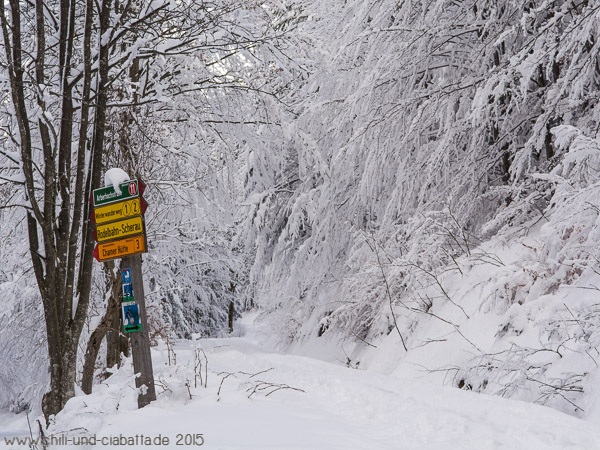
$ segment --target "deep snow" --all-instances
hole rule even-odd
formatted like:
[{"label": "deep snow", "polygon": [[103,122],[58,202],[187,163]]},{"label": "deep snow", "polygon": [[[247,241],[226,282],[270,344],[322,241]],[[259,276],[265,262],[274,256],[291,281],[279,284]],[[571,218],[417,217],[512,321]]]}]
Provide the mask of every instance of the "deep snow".
[{"label": "deep snow", "polygon": [[[83,437],[140,439],[161,437],[169,439],[169,445],[153,446],[132,445],[127,448],[191,448],[176,444],[195,439],[204,448],[215,450],[343,450],[456,450],[477,449],[535,450],[600,449],[600,433],[591,423],[542,406],[469,392],[369,371],[348,368],[342,365],[301,356],[282,354],[262,347],[253,332],[240,337],[175,342],[171,349],[164,343],[152,349],[158,396],[157,401],[141,410],[136,410],[135,391],[130,362],[106,381],[96,386],[92,395],[73,398],[50,429],[57,441],[61,436],[81,441]],[[12,434],[23,436],[28,427],[24,417],[12,418],[2,416],[0,448],[27,448],[27,446],[7,446],[3,438]],[[205,361],[209,361],[207,388],[200,385],[205,379]],[[203,361],[201,370],[193,368],[199,360]],[[195,358],[197,348],[201,348],[206,355],[199,351],[200,359]],[[75,448],[67,445],[57,445],[50,448]],[[107,448],[120,448],[114,441]],[[76,448],[103,448],[90,446],[80,445]]]}]

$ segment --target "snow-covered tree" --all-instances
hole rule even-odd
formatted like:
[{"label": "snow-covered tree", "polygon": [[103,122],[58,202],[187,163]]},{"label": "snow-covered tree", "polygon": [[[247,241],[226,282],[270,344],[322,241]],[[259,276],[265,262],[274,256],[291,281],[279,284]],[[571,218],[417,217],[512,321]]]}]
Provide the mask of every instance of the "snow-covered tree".
[{"label": "snow-covered tree", "polygon": [[453,315],[434,318],[456,324],[471,320],[460,304],[454,304],[443,283],[444,273],[461,271],[456,259],[463,255],[486,259],[493,266],[493,255],[472,254],[484,240],[553,214],[556,206],[556,185],[538,174],[551,172],[566,155],[554,138],[557,127],[567,123],[592,140],[598,136],[598,25],[600,6],[596,1],[575,2],[547,1],[458,2],[441,0],[431,2],[409,1],[328,2],[288,1],[288,21],[296,23],[296,58],[305,62],[305,81],[290,101],[297,116],[286,129],[285,140],[250,155],[247,166],[249,208],[244,234],[255,253],[248,290],[270,324],[287,343],[336,335],[344,342],[365,342],[398,332],[411,351],[411,335],[449,304]]},{"label": "snow-covered tree", "polygon": [[[155,162],[170,163],[152,146],[162,146],[166,154],[178,152],[181,142],[168,142],[175,127],[159,127],[160,122],[176,124],[188,120],[185,108],[178,109],[173,106],[187,104],[201,109],[200,120],[222,122],[255,120],[247,114],[253,107],[237,109],[238,115],[228,115],[240,102],[227,103],[223,90],[261,93],[263,86],[255,86],[240,77],[240,68],[257,66],[249,58],[254,50],[269,39],[269,22],[264,9],[257,2],[153,1],[97,2],[75,0],[57,2],[9,2],[0,6],[0,18],[4,48],[1,58],[3,98],[0,120],[2,128],[2,179],[22,186],[10,197],[11,205],[23,205],[26,210],[30,255],[44,308],[50,363],[50,389],[44,398],[43,409],[47,418],[61,409],[74,392],[79,341],[87,317],[92,287],[92,228],[87,200],[92,189],[99,186],[105,162],[122,162],[133,175],[139,174],[153,181]],[[193,158],[218,155],[218,149],[213,148]],[[211,143],[219,134],[218,127],[213,127]],[[182,174],[174,171],[168,182]],[[157,138],[160,128],[168,133]]]}]

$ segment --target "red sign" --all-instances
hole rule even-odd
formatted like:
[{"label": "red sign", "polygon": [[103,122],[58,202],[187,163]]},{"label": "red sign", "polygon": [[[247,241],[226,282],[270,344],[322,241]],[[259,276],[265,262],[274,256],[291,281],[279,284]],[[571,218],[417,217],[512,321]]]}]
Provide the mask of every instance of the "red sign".
[{"label": "red sign", "polygon": [[131,182],[128,187],[128,190],[131,196],[132,196],[136,195],[137,191],[137,185],[135,182]]}]

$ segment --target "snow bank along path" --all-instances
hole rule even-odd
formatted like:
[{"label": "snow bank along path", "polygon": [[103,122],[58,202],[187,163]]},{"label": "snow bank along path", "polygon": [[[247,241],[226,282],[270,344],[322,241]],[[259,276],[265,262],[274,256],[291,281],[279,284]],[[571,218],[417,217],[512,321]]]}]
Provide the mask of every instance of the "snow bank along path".
[{"label": "snow bank along path", "polygon": [[[494,449],[515,450],[600,450],[600,434],[591,423],[536,405],[405,380],[372,372],[353,369],[304,357],[266,352],[245,337],[176,342],[171,351],[163,344],[153,349],[158,400],[142,410],[137,410],[131,366],[126,365],[105,382],[95,387],[93,395],[75,397],[57,418],[52,430],[55,436],[110,438],[143,436],[147,438],[167,437],[170,444],[159,446],[128,445],[127,448],[193,448],[193,445],[176,445],[192,442],[199,433],[196,447],[214,450],[478,450]],[[198,377],[196,353],[202,356],[202,381]],[[205,361],[208,360],[208,382],[206,388],[200,385],[205,379]],[[107,448],[126,448],[113,441]],[[57,445],[53,449],[76,447]],[[103,448],[82,445],[76,448]]]}]

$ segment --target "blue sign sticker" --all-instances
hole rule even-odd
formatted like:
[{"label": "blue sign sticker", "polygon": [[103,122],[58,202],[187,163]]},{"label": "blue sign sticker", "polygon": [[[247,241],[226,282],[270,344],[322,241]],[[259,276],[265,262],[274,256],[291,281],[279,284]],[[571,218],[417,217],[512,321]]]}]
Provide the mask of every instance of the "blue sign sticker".
[{"label": "blue sign sticker", "polygon": [[131,302],[122,304],[123,316],[123,322],[124,332],[128,333],[141,331],[142,328],[140,320],[139,312],[139,308],[138,304]]},{"label": "blue sign sticker", "polygon": [[131,283],[132,281],[131,269],[129,268],[124,268],[126,269],[122,269],[122,282],[123,284],[127,283]]},{"label": "blue sign sticker", "polygon": [[122,286],[123,293],[123,297],[125,298],[129,297],[133,297],[133,290],[132,283],[124,283]]}]

